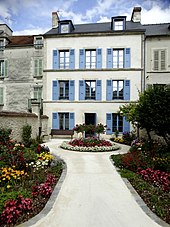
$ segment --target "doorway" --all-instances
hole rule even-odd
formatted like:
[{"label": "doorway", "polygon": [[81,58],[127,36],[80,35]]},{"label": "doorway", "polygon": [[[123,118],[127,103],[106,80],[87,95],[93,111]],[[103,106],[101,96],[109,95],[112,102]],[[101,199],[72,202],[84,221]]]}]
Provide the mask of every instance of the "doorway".
[{"label": "doorway", "polygon": [[[96,113],[85,113],[85,125],[96,125]],[[95,134],[95,132],[91,130],[89,130],[89,131],[85,133],[85,137],[94,136]]]}]

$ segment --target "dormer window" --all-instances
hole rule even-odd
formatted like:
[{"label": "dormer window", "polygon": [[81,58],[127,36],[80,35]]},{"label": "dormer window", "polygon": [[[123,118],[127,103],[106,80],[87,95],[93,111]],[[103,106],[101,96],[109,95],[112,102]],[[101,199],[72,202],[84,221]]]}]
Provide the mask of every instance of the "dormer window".
[{"label": "dormer window", "polygon": [[111,29],[115,31],[118,31],[125,30],[126,21],[126,17],[124,16],[120,17],[112,17]]},{"label": "dormer window", "polygon": [[61,27],[61,33],[69,33],[69,24],[62,24]]},{"label": "dormer window", "polygon": [[74,27],[71,20],[65,20],[63,21],[59,21],[59,33],[63,34],[72,32],[74,29]]},{"label": "dormer window", "polygon": [[43,37],[39,36],[40,37],[34,37],[34,47],[37,49],[42,49],[43,45]]},{"label": "dormer window", "polygon": [[3,51],[5,48],[5,44],[4,39],[0,39],[0,51]]}]

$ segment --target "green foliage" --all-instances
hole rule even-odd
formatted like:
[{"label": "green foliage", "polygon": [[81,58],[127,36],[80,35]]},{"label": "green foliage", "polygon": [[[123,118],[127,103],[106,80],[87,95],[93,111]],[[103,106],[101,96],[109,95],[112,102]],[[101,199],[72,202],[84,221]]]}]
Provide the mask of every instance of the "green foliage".
[{"label": "green foliage", "polygon": [[31,192],[26,190],[20,190],[18,191],[13,191],[9,192],[5,191],[4,192],[0,194],[0,214],[1,214],[4,208],[4,205],[6,201],[11,199],[15,199],[20,195],[22,195],[24,198],[31,197]]},{"label": "green foliage", "polygon": [[32,129],[30,125],[27,124],[23,126],[22,131],[22,140],[25,146],[29,146],[31,141],[31,137]]},{"label": "green foliage", "polygon": [[0,145],[5,145],[10,139],[10,135],[12,131],[11,129],[0,128]]},{"label": "green foliage", "polygon": [[152,87],[140,94],[139,100],[137,104],[131,103],[127,105],[120,107],[120,111],[123,116],[126,116],[128,121],[133,123],[134,124],[138,127],[143,128],[145,128],[148,134],[149,138],[150,139],[151,139],[150,134],[151,131],[153,131],[159,136],[163,137],[167,143],[168,144],[170,144],[170,89],[167,87],[159,86],[156,86]]}]

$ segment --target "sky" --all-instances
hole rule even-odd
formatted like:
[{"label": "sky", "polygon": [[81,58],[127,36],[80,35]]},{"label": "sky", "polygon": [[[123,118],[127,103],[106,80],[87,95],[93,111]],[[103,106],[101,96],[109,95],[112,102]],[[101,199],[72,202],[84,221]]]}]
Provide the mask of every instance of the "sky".
[{"label": "sky", "polygon": [[72,20],[74,24],[105,22],[111,21],[111,17],[116,16],[127,16],[127,20],[131,20],[131,15],[134,7],[139,6],[142,8],[141,15],[141,24],[170,23],[170,0],[0,0],[0,23],[8,25],[13,31],[13,35],[32,35],[43,34],[48,31],[52,28],[52,13],[57,11],[59,16],[60,20]]}]

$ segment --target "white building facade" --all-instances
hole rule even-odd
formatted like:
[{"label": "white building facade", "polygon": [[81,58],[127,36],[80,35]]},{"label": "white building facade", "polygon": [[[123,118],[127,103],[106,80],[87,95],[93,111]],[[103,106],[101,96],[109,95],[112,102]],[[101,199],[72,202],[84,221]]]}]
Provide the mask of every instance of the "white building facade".
[{"label": "white building facade", "polygon": [[49,116],[49,130],[53,128],[62,130],[69,129],[73,129],[76,124],[96,124],[101,123],[107,126],[106,134],[113,134],[116,130],[120,133],[130,131],[130,126],[126,119],[118,114],[120,106],[133,101],[137,101],[139,93],[144,87],[144,58],[143,54],[144,46],[144,30],[139,22],[126,21],[126,17],[113,17],[109,23],[78,25],[73,25],[71,21],[59,21],[58,27],[51,30],[44,35],[44,39],[46,62],[44,70],[43,99],[44,114]]}]

